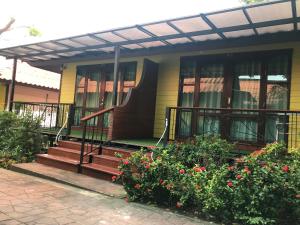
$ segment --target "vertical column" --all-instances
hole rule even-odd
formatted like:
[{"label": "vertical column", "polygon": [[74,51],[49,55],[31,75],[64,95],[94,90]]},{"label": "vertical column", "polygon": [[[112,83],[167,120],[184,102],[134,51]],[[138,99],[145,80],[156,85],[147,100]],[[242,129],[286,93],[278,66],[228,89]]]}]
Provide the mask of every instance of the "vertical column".
[{"label": "vertical column", "polygon": [[12,75],[11,86],[9,90],[9,101],[8,106],[9,104],[8,111],[12,111],[13,106],[14,94],[16,79],[17,62],[17,58],[14,58],[13,65]]},{"label": "vertical column", "polygon": [[117,105],[117,101],[118,87],[118,78],[119,62],[120,54],[120,50],[119,46],[115,46],[115,51],[114,68],[114,77],[113,90],[112,105],[115,106]]}]

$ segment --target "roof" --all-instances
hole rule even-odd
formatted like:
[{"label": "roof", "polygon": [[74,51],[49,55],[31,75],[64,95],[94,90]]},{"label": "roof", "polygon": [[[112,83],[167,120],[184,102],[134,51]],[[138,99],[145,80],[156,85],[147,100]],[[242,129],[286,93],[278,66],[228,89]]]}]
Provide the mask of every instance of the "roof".
[{"label": "roof", "polygon": [[[56,73],[46,71],[41,69],[35,68],[31,66],[24,62],[22,63],[18,63],[16,76],[16,80],[18,83],[25,84],[42,87],[54,89],[59,89],[60,83],[60,75]],[[4,66],[5,67],[0,67],[0,80],[5,80],[10,81],[12,77],[12,66]],[[12,65],[12,61],[11,64]]]},{"label": "roof", "polygon": [[63,59],[69,59],[76,56],[96,55],[111,54],[114,50],[114,46],[120,46],[121,51],[138,51],[142,49],[152,49],[194,43],[203,43],[213,40],[225,40],[243,37],[261,36],[268,33],[287,32],[296,32],[300,33],[300,0],[278,0],[236,8],[184,17],[133,26],[114,29],[98,32],[41,42],[0,49],[0,55],[10,58],[18,58],[28,62],[39,62]]}]

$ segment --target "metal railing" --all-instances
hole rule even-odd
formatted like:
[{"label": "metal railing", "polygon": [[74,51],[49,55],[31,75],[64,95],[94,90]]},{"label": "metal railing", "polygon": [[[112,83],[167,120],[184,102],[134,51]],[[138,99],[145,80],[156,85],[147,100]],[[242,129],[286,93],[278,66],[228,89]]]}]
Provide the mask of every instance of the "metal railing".
[{"label": "metal railing", "polygon": [[97,154],[101,154],[101,151],[102,143],[109,140],[108,134],[110,125],[111,124],[112,114],[112,113],[114,109],[112,106],[112,108],[104,109],[82,118],[81,119],[82,138],[81,141],[80,164],[81,166],[84,162],[84,158],[90,154],[98,150]]},{"label": "metal railing", "polygon": [[44,103],[22,102],[13,102],[13,112],[21,116],[26,114],[30,115],[34,118],[39,118],[41,122],[41,127],[46,130],[53,131],[57,131],[61,128],[62,128],[64,124],[68,124],[66,129],[68,130],[70,129],[73,111],[73,105],[71,104]]},{"label": "metal railing", "polygon": [[217,135],[231,142],[244,143],[260,146],[277,141],[284,141],[289,148],[295,148],[300,147],[300,111],[286,110],[251,109],[210,108],[191,107],[167,107],[165,119],[169,122],[166,125],[167,128],[164,137],[164,146],[170,141],[179,140],[183,140],[201,135]]}]

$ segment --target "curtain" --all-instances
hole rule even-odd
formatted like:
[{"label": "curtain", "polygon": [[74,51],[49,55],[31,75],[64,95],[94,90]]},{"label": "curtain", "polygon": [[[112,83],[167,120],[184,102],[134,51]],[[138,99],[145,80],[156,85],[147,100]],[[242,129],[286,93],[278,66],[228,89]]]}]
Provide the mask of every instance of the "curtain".
[{"label": "curtain", "polygon": [[[200,76],[199,99],[199,107],[208,108],[221,108],[221,99],[223,91],[224,75],[224,68],[223,64],[212,64],[207,66],[202,67],[200,71]],[[197,121],[197,134],[203,134],[215,135],[220,133],[220,122],[219,118],[214,117],[210,116],[198,116]],[[211,111],[206,111],[209,112]]]},{"label": "curtain", "polygon": [[[278,56],[270,58],[267,63],[267,101],[266,103],[267,109],[280,110],[286,110],[288,107],[288,57],[284,55]],[[285,125],[288,121],[285,116],[280,116],[270,115],[266,117],[265,138],[265,142],[274,142],[278,137],[278,140],[284,140]]]},{"label": "curtain", "polygon": [[[196,65],[196,61],[187,61],[183,63],[182,63],[181,67],[180,76],[181,82],[182,84],[180,98],[180,106],[183,107],[193,107],[194,105],[194,91],[195,85]],[[186,110],[185,111],[181,111],[179,114],[179,136],[183,137],[187,137],[191,136],[192,111]]]},{"label": "curtain", "polygon": [[[234,68],[234,72],[232,100],[232,108],[241,109],[258,109],[259,107],[260,83],[261,77],[260,73],[261,69],[261,63],[254,61],[246,61],[239,63],[235,64]],[[234,117],[231,123],[230,136],[232,140],[245,141],[257,141],[258,124],[254,119]],[[249,112],[248,114],[254,114]]]}]

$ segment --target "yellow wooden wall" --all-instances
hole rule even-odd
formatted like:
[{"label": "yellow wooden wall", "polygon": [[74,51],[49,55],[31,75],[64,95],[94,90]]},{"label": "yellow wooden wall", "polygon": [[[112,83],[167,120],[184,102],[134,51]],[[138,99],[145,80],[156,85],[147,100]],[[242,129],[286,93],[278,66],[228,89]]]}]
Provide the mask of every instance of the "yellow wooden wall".
[{"label": "yellow wooden wall", "polygon": [[[121,62],[137,61],[138,63],[136,84],[138,84],[141,76],[142,70],[143,59],[147,58],[156,62],[159,63],[159,68],[157,92],[154,129],[153,134],[154,137],[160,137],[163,132],[165,123],[165,110],[167,106],[177,106],[178,95],[180,60],[180,56],[201,55],[222,54],[227,53],[260,51],[282,49],[290,48],[294,49],[293,57],[291,91],[291,109],[296,109],[300,110],[300,46],[300,42],[290,42],[283,44],[274,44],[253,46],[237,48],[223,49],[204,51],[183,52],[183,53],[170,54],[133,58],[121,58]],[[112,63],[114,60],[104,60],[100,61],[95,61],[65,64],[66,67],[63,72],[61,92],[61,103],[73,103],[74,99],[76,68],[77,65],[84,65],[99,64]]]},{"label": "yellow wooden wall", "polygon": [[6,92],[6,87],[7,89],[6,85],[0,82],[0,111],[3,111],[5,108]]}]

